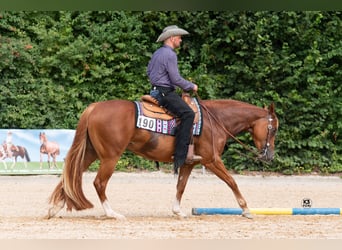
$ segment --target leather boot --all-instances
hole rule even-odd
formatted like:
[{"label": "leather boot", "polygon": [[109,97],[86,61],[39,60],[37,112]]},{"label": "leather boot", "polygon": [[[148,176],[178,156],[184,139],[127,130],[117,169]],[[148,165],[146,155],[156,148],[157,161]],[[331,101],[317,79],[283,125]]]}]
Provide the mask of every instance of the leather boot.
[{"label": "leather boot", "polygon": [[198,155],[194,155],[194,144],[190,144],[188,147],[188,151],[187,156],[185,162],[187,164],[191,164],[195,162],[198,162],[202,160],[202,157]]}]

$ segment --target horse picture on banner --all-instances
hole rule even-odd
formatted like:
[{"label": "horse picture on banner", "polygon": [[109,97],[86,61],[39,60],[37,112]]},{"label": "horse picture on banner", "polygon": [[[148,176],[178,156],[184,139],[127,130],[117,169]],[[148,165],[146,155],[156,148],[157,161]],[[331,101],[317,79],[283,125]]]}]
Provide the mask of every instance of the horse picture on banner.
[{"label": "horse picture on banner", "polygon": [[49,169],[50,168],[52,168],[52,165],[50,163],[50,158],[52,158],[53,163],[53,167],[57,168],[56,158],[60,153],[60,148],[58,143],[56,142],[48,141],[46,134],[44,132],[40,132],[42,133],[39,133],[39,138],[41,143],[40,150],[40,168],[42,168],[43,164],[43,155],[46,154],[47,154],[47,160]]},{"label": "horse picture on banner", "polygon": [[7,158],[13,159],[12,160],[13,162],[11,166],[12,170],[16,165],[18,156],[20,156],[23,160],[25,168],[27,168],[27,162],[30,162],[30,158],[27,150],[25,147],[17,145],[11,145],[10,149],[7,148],[7,144],[5,143],[3,143],[0,147],[0,159],[3,163],[5,167],[5,169],[7,169],[7,165],[5,161],[3,161]]},{"label": "horse picture on banner", "polygon": [[[99,159],[100,165],[94,181],[94,185],[106,216],[119,219],[126,218],[113,210],[106,195],[107,184],[115,169],[117,163],[124,151],[128,150],[147,159],[162,162],[173,162],[174,144],[175,140],[174,136],[153,132],[136,126],[136,103],[126,100],[109,100],[91,104],[87,107],[80,117],[73,142],[65,160],[65,164],[60,181],[52,193],[50,199],[52,206],[48,212],[48,218],[54,217],[65,205],[68,210],[81,210],[93,207],[92,203],[86,198],[82,189],[82,178],[83,174],[95,160]],[[232,138],[238,140],[234,137],[243,132],[249,132],[257,149],[255,158],[270,162],[274,157],[275,139],[279,124],[273,102],[266,109],[247,103],[234,100],[200,100],[199,105],[202,111],[202,129],[201,134],[193,137],[196,154],[202,157],[200,164],[204,166],[229,186],[234,194],[238,204],[242,210],[242,215],[248,218],[252,218],[246,201],[241,193],[237,184],[224,165],[221,157],[228,139]],[[181,200],[190,174],[196,163],[189,163],[180,167],[178,177],[176,194],[172,208],[172,212],[179,217],[185,217],[186,213],[181,210]]]}]

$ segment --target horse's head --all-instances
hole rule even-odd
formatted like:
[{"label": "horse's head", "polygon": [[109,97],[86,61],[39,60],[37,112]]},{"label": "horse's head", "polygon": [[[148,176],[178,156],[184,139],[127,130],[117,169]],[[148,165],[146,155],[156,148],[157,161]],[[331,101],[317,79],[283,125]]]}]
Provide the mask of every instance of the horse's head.
[{"label": "horse's head", "polygon": [[43,143],[46,141],[46,136],[44,132],[43,133],[41,132],[40,131],[39,136],[40,142]]},{"label": "horse's head", "polygon": [[266,116],[255,121],[252,126],[250,131],[252,135],[255,145],[258,149],[260,153],[259,158],[263,160],[270,161],[274,159],[275,138],[279,125],[277,117],[275,113],[274,103],[270,103],[272,104],[267,108],[265,108],[268,112]]}]

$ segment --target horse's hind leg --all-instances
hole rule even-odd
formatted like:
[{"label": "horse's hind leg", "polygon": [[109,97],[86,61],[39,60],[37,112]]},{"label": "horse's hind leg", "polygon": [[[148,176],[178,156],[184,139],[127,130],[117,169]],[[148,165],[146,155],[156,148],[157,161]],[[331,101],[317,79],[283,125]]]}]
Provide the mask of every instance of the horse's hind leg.
[{"label": "horse's hind leg", "polygon": [[58,167],[56,161],[56,157],[57,157],[54,153],[52,156],[53,160],[53,164],[56,169],[58,169]]},{"label": "horse's hind leg", "polygon": [[174,214],[180,217],[186,217],[187,215],[181,211],[180,207],[181,199],[183,194],[189,177],[193,168],[194,167],[189,165],[185,165],[181,167],[180,166],[180,171],[178,176],[177,189],[176,197],[174,202],[172,210]]},{"label": "horse's hind leg", "polygon": [[100,166],[96,177],[94,181],[94,185],[100,200],[103,208],[107,217],[110,217],[118,219],[125,219],[125,216],[122,215],[116,212],[112,209],[105,193],[106,189],[109,179],[112,175],[113,171],[114,173],[115,166],[119,158],[120,157],[115,157],[115,159],[109,158],[111,159],[101,160],[100,162]]},{"label": "horse's hind leg", "polygon": [[13,162],[11,166],[11,170],[12,169],[15,167],[16,163],[16,159],[14,158],[13,157]]},{"label": "horse's hind leg", "polygon": [[242,215],[247,218],[252,218],[252,216],[247,206],[247,203],[243,197],[238,187],[238,186],[233,178],[225,167],[223,163],[220,159],[215,159],[217,160],[213,163],[208,164],[204,165],[209,169],[215,174],[229,186],[233,192],[239,205],[242,209],[243,211]]},{"label": "horse's hind leg", "polygon": [[7,171],[7,165],[5,161],[3,159],[2,161],[4,166]]}]

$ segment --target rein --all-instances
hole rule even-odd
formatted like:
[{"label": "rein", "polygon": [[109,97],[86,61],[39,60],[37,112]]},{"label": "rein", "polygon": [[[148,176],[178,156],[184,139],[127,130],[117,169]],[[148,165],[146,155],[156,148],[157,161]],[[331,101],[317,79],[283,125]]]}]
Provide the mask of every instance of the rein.
[{"label": "rein", "polygon": [[[212,128],[212,122],[211,118],[213,118],[216,123],[222,128],[224,132],[241,145],[248,151],[255,155],[257,159],[263,162],[268,164],[268,162],[264,160],[260,159],[260,154],[254,150],[249,146],[248,146],[236,137],[222,125],[222,123],[215,115],[211,113],[207,107],[201,103],[200,103],[201,107],[207,112],[210,123],[210,127]],[[270,129],[272,129],[272,125],[270,123],[268,126],[268,130],[265,147],[264,147],[262,151],[262,155],[266,154],[270,145],[269,143],[270,133]],[[197,92],[195,92],[197,98],[201,101],[201,100]],[[212,141],[214,141],[214,135],[211,131],[212,137]],[[215,148],[213,145],[213,151],[215,156]],[[270,119],[269,117],[268,122],[272,121],[271,117]],[[214,143],[211,144],[214,145]]]}]

